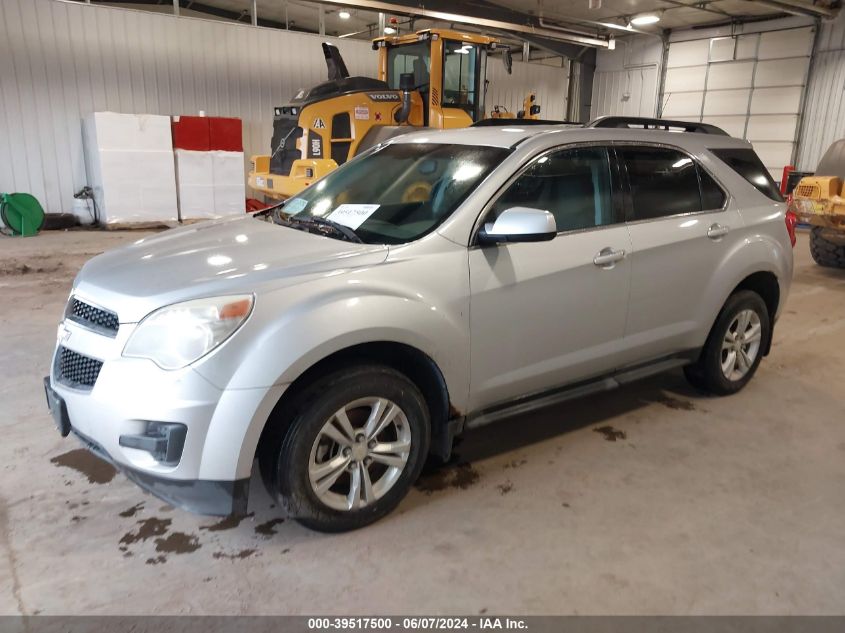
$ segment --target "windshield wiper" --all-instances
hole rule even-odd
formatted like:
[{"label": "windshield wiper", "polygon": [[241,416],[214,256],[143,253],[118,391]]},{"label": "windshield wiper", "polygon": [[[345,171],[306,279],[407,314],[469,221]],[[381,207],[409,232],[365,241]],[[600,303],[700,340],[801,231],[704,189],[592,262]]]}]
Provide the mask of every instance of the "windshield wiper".
[{"label": "windshield wiper", "polygon": [[349,241],[360,243],[364,243],[362,239],[351,228],[331,220],[317,216],[301,217],[284,212],[284,202],[262,210],[260,213],[270,217],[277,224],[301,230],[307,230],[311,228],[317,229],[319,233],[324,234],[323,228],[329,228],[336,234]]},{"label": "windshield wiper", "polygon": [[314,216],[305,218],[301,218],[294,216],[290,216],[287,220],[296,222],[308,226],[329,228],[337,234],[342,236],[349,241],[363,244],[363,240],[356,234],[354,230],[344,225],[328,219]]}]

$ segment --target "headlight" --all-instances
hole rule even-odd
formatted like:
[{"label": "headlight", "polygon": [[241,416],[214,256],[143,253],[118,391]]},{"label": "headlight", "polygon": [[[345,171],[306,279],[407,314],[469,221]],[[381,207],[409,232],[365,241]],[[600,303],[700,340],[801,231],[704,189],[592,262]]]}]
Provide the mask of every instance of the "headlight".
[{"label": "headlight", "polygon": [[236,331],[249,315],[253,306],[253,297],[249,295],[237,295],[194,300],[166,306],[151,313],[142,320],[130,337],[123,351],[123,356],[150,359],[163,369],[171,370],[181,368],[197,360],[217,347]]}]

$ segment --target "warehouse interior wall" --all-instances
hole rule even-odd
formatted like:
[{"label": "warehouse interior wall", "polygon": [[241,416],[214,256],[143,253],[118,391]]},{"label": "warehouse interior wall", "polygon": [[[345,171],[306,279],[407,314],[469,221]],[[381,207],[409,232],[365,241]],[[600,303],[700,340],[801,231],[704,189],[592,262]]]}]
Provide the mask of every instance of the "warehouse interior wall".
[{"label": "warehouse interior wall", "polygon": [[814,171],[827,148],[836,140],[845,138],[845,10],[842,10],[834,21],[821,21],[810,71],[796,162],[796,169],[803,171]]},{"label": "warehouse interior wall", "polygon": [[615,51],[599,50],[593,94],[592,117],[608,115],[650,116],[710,122],[723,128],[730,134],[751,141],[775,179],[779,181],[784,165],[795,164],[800,170],[813,170],[827,147],[835,140],[845,136],[845,11],[836,20],[817,22],[809,18],[791,17],[739,25],[702,29],[675,30],[669,34],[664,56],[662,42],[657,37],[635,35],[620,39]]},{"label": "warehouse interior wall", "polygon": [[569,71],[569,61],[559,58],[559,65],[553,67],[547,63],[525,63],[513,60],[512,74],[508,75],[500,56],[492,56],[487,63],[487,78],[489,82],[485,102],[488,115],[495,105],[503,106],[510,112],[517,112],[522,109],[523,101],[528,92],[533,91],[541,108],[540,117],[544,119],[563,120],[566,114]]},{"label": "warehouse interior wall", "polygon": [[657,116],[660,69],[663,53],[663,41],[657,36],[631,36],[623,38],[618,38],[615,50],[599,50],[596,55],[596,66],[592,89],[591,117],[614,115],[652,117]]},{"label": "warehouse interior wall", "polygon": [[808,18],[792,17],[729,27],[678,31],[670,34],[662,98],[662,113],[667,118],[702,121],[719,126],[733,136],[750,141],[775,180],[780,181],[784,166],[794,164],[799,136],[799,128],[816,30],[816,23]]},{"label": "warehouse interior wall", "polygon": [[[267,152],[271,136],[273,107],[288,100],[299,88],[326,80],[326,70],[318,36],[228,23],[53,0],[3,0],[0,8],[0,136],[8,141],[0,145],[0,191],[22,191],[34,194],[49,212],[71,211],[73,193],[87,184],[82,148],[82,119],[92,111],[175,115],[205,112],[210,116],[231,116],[243,119],[245,155]],[[375,65],[370,45],[362,41],[338,40],[338,45],[352,74],[371,73]]]},{"label": "warehouse interior wall", "polygon": [[[83,154],[82,121],[89,112],[104,111],[144,114],[187,115],[203,111],[209,116],[239,117],[244,121],[244,156],[270,152],[273,107],[286,103],[298,90],[326,80],[326,68],[320,45],[322,41],[336,42],[352,75],[375,76],[377,59],[368,41],[333,38],[247,25],[56,0],[4,0],[0,5],[0,146],[0,192],[24,191],[36,196],[48,212],[71,212],[74,193],[87,184]],[[546,116],[564,117],[567,68],[514,61],[513,75],[504,78],[500,60],[491,58],[491,85],[487,103],[491,108],[494,101],[513,110],[520,108],[525,91],[536,90]]]}]

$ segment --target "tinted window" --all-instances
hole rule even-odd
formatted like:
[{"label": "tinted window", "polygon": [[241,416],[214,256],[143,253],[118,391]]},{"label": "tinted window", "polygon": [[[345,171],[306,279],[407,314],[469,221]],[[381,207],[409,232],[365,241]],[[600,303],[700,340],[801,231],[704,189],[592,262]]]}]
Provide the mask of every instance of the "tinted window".
[{"label": "tinted window", "polygon": [[768,171],[754,151],[749,148],[734,148],[726,149],[712,149],[711,152],[728,165],[759,191],[771,199],[780,202],[784,201],[779,190]]},{"label": "tinted window", "polygon": [[491,220],[504,210],[513,207],[526,207],[547,210],[555,216],[557,231],[567,231],[593,227],[613,223],[613,215],[608,156],[605,148],[577,148],[561,151],[540,157],[516,180],[494,204]]},{"label": "tinted window", "polygon": [[617,151],[627,169],[633,205],[633,215],[636,220],[655,218],[684,213],[697,212],[702,210],[702,205],[696,164],[690,157],[680,151],[662,148],[644,147],[620,147]]},{"label": "tinted window", "polygon": [[724,205],[726,200],[726,196],[724,192],[721,188],[715,181],[704,169],[699,166],[698,168],[701,190],[702,205],[704,210],[712,210],[721,209]]}]

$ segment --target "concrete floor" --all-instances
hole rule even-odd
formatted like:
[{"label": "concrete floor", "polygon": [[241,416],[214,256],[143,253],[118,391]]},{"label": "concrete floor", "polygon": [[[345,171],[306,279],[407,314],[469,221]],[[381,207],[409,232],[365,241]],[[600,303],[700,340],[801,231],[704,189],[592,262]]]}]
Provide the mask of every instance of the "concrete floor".
[{"label": "concrete floor", "polygon": [[[745,392],[727,399],[705,398],[691,391],[678,373],[482,429],[466,437],[457,450],[463,464],[428,474],[391,517],[359,532],[330,536],[310,532],[290,521],[281,521],[263,489],[252,497],[252,515],[238,524],[195,516],[170,508],[77,451],[75,440],[59,438],[46,411],[41,384],[72,277],[82,262],[100,250],[140,238],[140,233],[69,232],[24,239],[3,239],[0,254],[0,350],[5,371],[0,420],[0,614],[201,614],[431,614],[845,614],[845,389],[845,272],[821,269],[810,262],[806,234],[800,237],[793,290],[777,330],[773,351]],[[596,428],[609,426],[626,436],[609,442]]]}]

